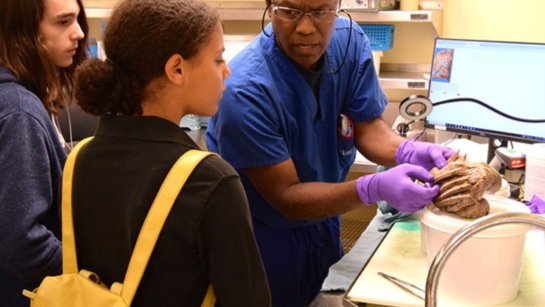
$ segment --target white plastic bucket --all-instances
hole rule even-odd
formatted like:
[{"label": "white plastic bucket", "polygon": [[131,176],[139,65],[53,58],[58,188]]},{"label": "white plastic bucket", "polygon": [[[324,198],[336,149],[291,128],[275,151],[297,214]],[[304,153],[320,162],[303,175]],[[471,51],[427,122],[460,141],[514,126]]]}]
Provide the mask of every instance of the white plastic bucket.
[{"label": "white plastic bucket", "polygon": [[[517,296],[521,270],[526,234],[531,227],[523,224],[508,224],[489,228],[478,233],[461,244],[447,261],[438,282],[438,298],[457,303],[460,307],[465,304],[476,305],[490,305],[506,303],[512,300]],[[452,214],[441,211],[432,204],[424,208],[421,215],[421,232],[423,240],[426,244],[428,259],[430,265],[438,251],[453,233],[473,220],[465,219]],[[494,195],[485,195],[490,205],[490,214],[505,212],[521,212],[530,213],[529,209],[523,204],[517,201]]]},{"label": "white plastic bucket", "polygon": [[[506,198],[510,197],[511,193],[510,192],[510,186],[507,180],[506,180],[502,178],[502,183],[500,189],[496,192],[493,195],[494,195]],[[421,232],[421,250],[425,253],[427,253],[427,243],[426,234],[423,232]],[[492,194],[485,194],[488,195],[492,195]]]}]

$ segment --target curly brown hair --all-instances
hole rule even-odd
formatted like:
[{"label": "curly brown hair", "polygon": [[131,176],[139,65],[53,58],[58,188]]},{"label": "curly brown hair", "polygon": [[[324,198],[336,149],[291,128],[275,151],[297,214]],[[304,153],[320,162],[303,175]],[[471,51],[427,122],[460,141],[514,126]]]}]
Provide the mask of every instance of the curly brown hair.
[{"label": "curly brown hair", "polygon": [[45,0],[0,0],[0,7],[1,16],[0,25],[0,66],[6,67],[12,71],[23,85],[40,99],[49,114],[57,114],[58,109],[70,103],[73,84],[73,76],[75,72],[75,67],[84,61],[87,57],[87,44],[88,24],[83,5],[81,0],[76,0],[81,11],[77,17],[77,21],[84,35],[84,39],[79,40],[73,62],[69,67],[59,67],[52,63],[48,56],[44,46],[40,41],[40,23],[44,15],[46,8]]},{"label": "curly brown hair", "polygon": [[180,54],[185,60],[191,60],[211,40],[213,29],[219,21],[219,15],[203,2],[196,0],[125,0],[116,7],[109,20],[105,30],[104,47],[108,60],[90,59],[77,68],[76,75],[76,83],[75,96],[82,109],[88,113],[96,115],[114,114],[133,115],[142,115],[141,103],[148,94],[145,90],[152,80],[165,74],[164,67],[168,59],[175,54]]}]

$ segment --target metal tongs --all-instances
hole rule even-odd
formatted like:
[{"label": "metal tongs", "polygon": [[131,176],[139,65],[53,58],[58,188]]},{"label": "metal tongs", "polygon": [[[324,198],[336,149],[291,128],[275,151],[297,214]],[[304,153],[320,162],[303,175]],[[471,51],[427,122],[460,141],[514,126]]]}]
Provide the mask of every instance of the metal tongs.
[{"label": "metal tongs", "polygon": [[425,300],[425,292],[423,289],[403,280],[397,278],[379,271],[378,274],[379,275],[392,282],[401,288],[410,293],[424,300]]}]

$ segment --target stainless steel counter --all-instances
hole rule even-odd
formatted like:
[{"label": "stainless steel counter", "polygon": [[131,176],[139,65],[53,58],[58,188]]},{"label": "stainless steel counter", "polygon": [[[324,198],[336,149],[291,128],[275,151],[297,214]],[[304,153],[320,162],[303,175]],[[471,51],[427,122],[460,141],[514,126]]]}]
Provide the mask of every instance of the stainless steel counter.
[{"label": "stainless steel counter", "polygon": [[[347,297],[354,303],[365,303],[370,306],[423,307],[425,302],[376,274],[380,271],[385,272],[424,288],[428,271],[428,263],[427,256],[421,251],[420,236],[420,224],[416,217],[407,221],[397,222],[384,239],[362,270],[348,291]],[[543,262],[545,251],[544,236],[541,230],[530,230],[527,235],[523,264],[519,287],[519,294],[513,301],[503,304],[493,306],[525,306],[538,307],[545,306],[545,293],[542,289],[545,285],[545,262]],[[458,303],[442,301],[439,292],[439,306],[462,306]]]}]

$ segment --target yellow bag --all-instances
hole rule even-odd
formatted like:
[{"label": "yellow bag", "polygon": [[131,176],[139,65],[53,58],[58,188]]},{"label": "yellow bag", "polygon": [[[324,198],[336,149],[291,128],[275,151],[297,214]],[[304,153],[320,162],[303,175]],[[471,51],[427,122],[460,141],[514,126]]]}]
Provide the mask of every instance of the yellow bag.
[{"label": "yellow bag", "polygon": [[[62,231],[63,253],[63,274],[58,276],[49,276],[44,279],[38,288],[33,291],[23,290],[23,295],[30,297],[30,307],[125,307],[130,306],[142,277],[158,237],[175,200],[193,169],[207,156],[213,153],[196,150],[190,150],[178,159],[166,177],[148,213],[138,237],[124,280],[123,284],[116,282],[108,289],[100,280],[97,274],[86,270],[78,270],[72,214],[72,182],[75,159],[80,148],[92,138],[88,138],[78,143],[69,155],[64,168],[62,196]],[[211,283],[201,306],[202,307],[213,307],[216,300]]]}]

